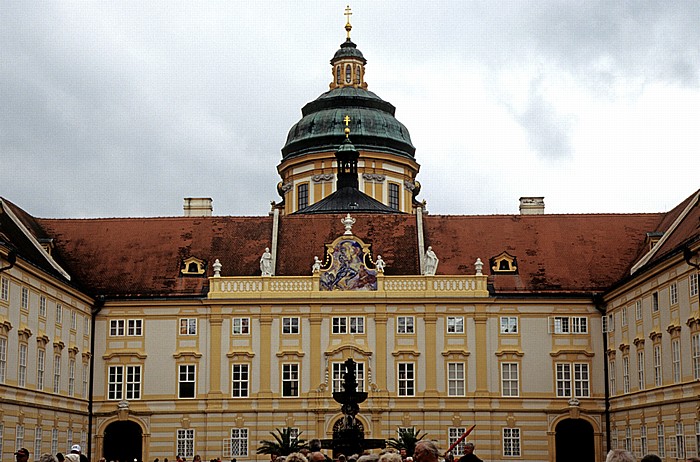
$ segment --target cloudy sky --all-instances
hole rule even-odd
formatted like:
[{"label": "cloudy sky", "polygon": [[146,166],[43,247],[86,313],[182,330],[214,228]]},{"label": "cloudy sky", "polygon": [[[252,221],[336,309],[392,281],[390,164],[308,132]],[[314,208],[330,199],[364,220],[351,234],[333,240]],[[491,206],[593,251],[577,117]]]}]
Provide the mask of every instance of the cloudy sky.
[{"label": "cloudy sky", "polygon": [[[654,212],[667,211],[700,187],[698,168],[700,153],[700,2],[694,1],[395,1],[353,0],[352,38],[368,60],[366,74],[369,89],[397,107],[396,116],[410,130],[420,168],[421,195],[432,214],[517,214],[519,196],[545,196],[546,213]],[[0,16],[0,195],[40,217],[181,216],[184,197],[213,197],[216,215],[266,215],[276,195],[277,167],[288,130],[301,117],[301,107],[328,89],[331,77],[330,59],[345,38],[345,2],[336,0],[285,2],[96,1],[92,2],[4,2]]]}]

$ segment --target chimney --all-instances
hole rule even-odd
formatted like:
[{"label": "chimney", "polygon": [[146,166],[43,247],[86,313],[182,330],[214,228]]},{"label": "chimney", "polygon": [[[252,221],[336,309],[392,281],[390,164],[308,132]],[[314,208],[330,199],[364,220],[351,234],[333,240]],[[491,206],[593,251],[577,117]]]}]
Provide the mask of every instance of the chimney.
[{"label": "chimney", "polygon": [[199,217],[212,216],[213,209],[212,202],[212,198],[184,198],[184,216],[189,217]]},{"label": "chimney", "polygon": [[519,199],[520,203],[519,209],[521,215],[544,215],[544,197],[522,197]]}]

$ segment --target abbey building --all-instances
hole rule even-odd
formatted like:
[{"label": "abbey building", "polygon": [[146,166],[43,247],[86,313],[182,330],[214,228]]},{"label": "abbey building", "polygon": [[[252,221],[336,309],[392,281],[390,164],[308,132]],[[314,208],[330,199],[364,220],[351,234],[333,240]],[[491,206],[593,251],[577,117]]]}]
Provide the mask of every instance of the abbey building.
[{"label": "abbey building", "polygon": [[698,295],[700,260],[700,190],[666,213],[574,215],[545,215],[542,198],[522,198],[520,215],[440,216],[427,214],[420,193],[418,154],[406,127],[395,118],[394,106],[367,89],[365,58],[350,37],[349,23],[346,38],[331,60],[331,88],[304,107],[281,150],[279,200],[261,217],[215,216],[209,199],[188,198],[182,218],[43,219],[30,215],[8,197],[0,200],[0,451],[4,460],[20,447],[28,447],[33,461],[43,452],[67,452],[72,444],[81,444],[93,460],[151,460],[181,456],[264,461],[255,450],[277,428],[292,427],[305,438],[330,438],[343,415],[331,394],[342,389],[341,363],[354,359],[359,389],[369,394],[358,415],[366,438],[392,438],[402,426],[421,429],[445,451],[473,424],[472,440],[483,460],[602,461],[609,448],[627,448],[639,455],[654,452],[669,461],[697,455],[700,448],[700,313]]}]

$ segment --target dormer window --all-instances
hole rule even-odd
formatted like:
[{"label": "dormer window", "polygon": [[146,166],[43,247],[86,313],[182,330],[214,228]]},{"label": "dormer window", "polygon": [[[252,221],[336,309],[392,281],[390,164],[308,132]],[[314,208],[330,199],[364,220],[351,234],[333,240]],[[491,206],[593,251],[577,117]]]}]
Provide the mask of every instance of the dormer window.
[{"label": "dormer window", "polygon": [[205,272],[205,262],[202,260],[194,257],[190,257],[190,258],[183,260],[181,272],[184,275],[203,275]]},{"label": "dormer window", "polygon": [[493,273],[505,273],[516,274],[518,271],[517,258],[511,255],[506,252],[502,252],[500,255],[490,258],[490,266]]}]

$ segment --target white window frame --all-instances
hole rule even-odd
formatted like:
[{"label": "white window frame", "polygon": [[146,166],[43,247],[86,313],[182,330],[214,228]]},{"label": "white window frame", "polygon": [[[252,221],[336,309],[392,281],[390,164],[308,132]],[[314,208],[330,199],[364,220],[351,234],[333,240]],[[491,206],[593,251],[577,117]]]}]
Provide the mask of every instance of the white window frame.
[{"label": "white window frame", "polygon": [[[344,391],[344,381],[343,376],[345,369],[343,362],[334,362],[332,365],[332,392],[339,392]],[[355,373],[357,385],[357,392],[364,392],[365,386],[364,384],[365,380],[365,364],[362,362],[355,362]]]},{"label": "white window frame", "polygon": [[21,290],[21,309],[25,311],[29,310],[29,289],[26,287],[22,287]]},{"label": "white window frame", "polygon": [[332,334],[365,334],[365,318],[362,316],[351,316],[347,317],[341,316],[334,316],[332,319]]},{"label": "white window frame", "polygon": [[[549,318],[550,322],[549,333],[560,334],[588,334],[588,318],[584,316],[555,316]],[[608,332],[614,331],[614,323],[612,318],[609,318],[608,323]]]},{"label": "white window frame", "polygon": [[57,428],[53,428],[51,434],[52,432],[51,441],[51,453],[55,455],[58,451],[58,444],[59,432]]},{"label": "white window frame", "polygon": [[555,363],[556,381],[556,391],[557,397],[570,397],[572,392],[572,386],[571,363]]},{"label": "white window frame", "polygon": [[623,327],[627,326],[628,322],[627,315],[627,306],[623,306],[621,309],[621,326]]},{"label": "white window frame", "polygon": [[125,369],[124,381],[125,400],[141,400],[141,390],[143,378],[142,373],[142,365],[127,365]]},{"label": "white window frame", "polygon": [[341,316],[336,316],[332,318],[332,334],[347,334],[348,330],[347,321],[347,317]]},{"label": "white window frame", "polygon": [[246,317],[233,317],[231,321],[232,327],[232,335],[250,335],[250,318]]},{"label": "white window frame", "polygon": [[661,345],[653,345],[654,376],[654,385],[657,387],[662,386],[663,382],[662,360],[661,349]]},{"label": "white window frame", "polygon": [[501,397],[519,397],[519,363],[515,362],[502,362],[500,367],[501,371]]},{"label": "white window frame", "polygon": [[647,431],[647,427],[644,423],[640,427],[640,458],[648,453]]},{"label": "white window frame", "polygon": [[455,397],[461,397],[466,395],[465,362],[449,362],[447,365],[447,380],[448,396]]},{"label": "white window frame", "polygon": [[698,278],[699,280],[698,273],[696,272],[689,274],[689,293],[690,297],[698,296],[699,290],[699,283]]},{"label": "white window frame", "polygon": [[44,390],[45,365],[46,351],[42,348],[37,349],[37,382],[36,384],[37,390]]},{"label": "white window frame", "polygon": [[70,358],[69,361],[69,368],[68,391],[68,395],[74,398],[75,394],[75,367],[76,363],[75,359]]},{"label": "white window frame", "polygon": [[34,448],[35,460],[36,460],[40,459],[38,455],[42,454],[42,443],[43,431],[41,427],[36,425],[35,429],[34,442]]},{"label": "white window frame", "polygon": [[415,334],[415,320],[414,316],[397,316],[397,334]]},{"label": "white window frame", "polygon": [[[197,395],[197,369],[196,364],[188,363],[186,364],[178,364],[178,399],[195,399]],[[190,394],[190,386],[191,388],[191,397]]]},{"label": "white window frame", "polygon": [[176,432],[176,454],[184,458],[192,460],[194,456],[195,433],[195,429],[177,429]]},{"label": "white window frame", "polygon": [[297,363],[282,363],[282,379],[281,383],[282,387],[281,393],[283,397],[287,397],[292,398],[300,396],[300,365]]},{"label": "white window frame", "polygon": [[300,334],[300,317],[282,317],[282,335],[296,335]]},{"label": "white window frame", "polygon": [[47,300],[46,296],[42,295],[40,295],[39,312],[39,316],[45,318],[47,313]]},{"label": "white window frame", "polygon": [[89,363],[85,362],[83,362],[82,373],[82,396],[86,398],[88,397],[88,392],[89,370]]},{"label": "white window frame", "polygon": [[362,316],[350,316],[348,320],[349,332],[351,334],[356,334],[360,335],[365,333],[365,318]]},{"label": "white window frame", "polygon": [[677,284],[678,283],[674,282],[669,285],[669,300],[671,305],[675,305],[678,304],[678,289]]},{"label": "white window frame", "polygon": [[[448,427],[448,447],[452,447],[452,446],[466,431],[466,427]],[[464,454],[464,448],[466,444],[466,440],[463,440],[453,448],[452,451],[453,454]]]},{"label": "white window frame", "polygon": [[503,428],[502,437],[503,457],[521,457],[521,435],[520,428]]},{"label": "white window frame", "polygon": [[8,279],[4,277],[0,278],[0,300],[8,301],[9,299],[9,279]]},{"label": "white window frame", "polygon": [[118,336],[124,336],[126,331],[126,321],[123,319],[110,319],[109,336],[113,337]]},{"label": "white window frame", "polygon": [[659,295],[658,291],[656,291],[652,293],[652,313],[655,313],[659,311]]},{"label": "white window frame", "polygon": [[27,362],[28,348],[27,344],[23,343],[19,343],[18,360],[18,387],[26,387]]},{"label": "white window frame", "polygon": [[625,450],[629,452],[632,452],[632,444],[631,427],[627,426],[626,425],[625,432]]},{"label": "white window frame", "polygon": [[622,359],[623,373],[623,393],[626,394],[630,393],[630,386],[629,363],[629,357],[625,355]]},{"label": "white window frame", "polygon": [[197,318],[179,318],[179,335],[188,336],[197,336]]},{"label": "white window frame", "polygon": [[639,390],[645,390],[645,355],[644,350],[637,351],[637,364],[638,386]]},{"label": "white window frame", "polygon": [[250,380],[250,365],[247,363],[234,363],[231,368],[232,388],[232,398],[249,398]]},{"label": "white window frame", "polygon": [[75,309],[71,309],[70,312],[70,329],[75,331],[76,329],[77,331],[77,313]]},{"label": "white window frame", "polygon": [[672,354],[672,372],[673,382],[678,384],[681,380],[681,354],[680,339],[676,338],[671,340]]},{"label": "white window frame", "polygon": [[684,422],[676,422],[675,425],[676,434],[675,435],[677,454],[677,458],[685,458],[685,445]]},{"label": "white window frame", "polygon": [[143,319],[129,319],[125,321],[127,322],[126,336],[143,336]]},{"label": "white window frame", "polygon": [[247,428],[231,428],[231,434],[230,445],[231,443],[230,457],[248,457],[249,447],[249,432]]},{"label": "white window frame", "polygon": [[465,331],[464,326],[464,317],[458,316],[448,316],[446,322],[447,334],[464,334]]},{"label": "white window frame", "polygon": [[397,365],[397,395],[400,397],[410,397],[415,396],[416,391],[415,386],[415,363],[411,362],[399,362]]},{"label": "white window frame", "polygon": [[62,304],[57,304],[56,307],[56,316],[55,323],[59,325],[63,324],[62,323],[63,317],[63,308]]},{"label": "white window frame", "polygon": [[636,321],[638,321],[642,319],[643,315],[642,306],[642,301],[638,299],[635,303],[635,317]]},{"label": "white window frame", "polygon": [[519,331],[518,320],[518,316],[501,316],[500,319],[500,333],[505,334],[517,334]]},{"label": "white window frame", "polygon": [[590,369],[588,363],[574,363],[573,373],[574,385],[574,393],[576,397],[585,398],[590,397]]},{"label": "white window frame", "polygon": [[53,393],[60,393],[60,389],[61,367],[61,356],[58,354],[54,355],[53,388]]},{"label": "white window frame", "polygon": [[694,380],[700,380],[700,331],[692,334],[691,338],[691,342],[692,360],[693,368]]},{"label": "white window frame", "polygon": [[609,383],[609,391],[611,396],[616,395],[616,367],[614,359],[609,359],[608,363]]},{"label": "white window frame", "polygon": [[657,455],[663,459],[666,455],[665,444],[665,429],[663,423],[659,423],[657,426]]},{"label": "white window frame", "polygon": [[18,448],[24,447],[24,438],[25,430],[24,426],[25,425],[20,424],[16,425],[15,436],[15,447]]},{"label": "white window frame", "polygon": [[108,386],[107,400],[123,400],[124,380],[124,365],[112,365],[107,368],[108,378],[107,382]]},{"label": "white window frame", "polygon": [[0,337],[0,383],[5,383],[6,378],[7,364],[7,338],[3,337]]}]

